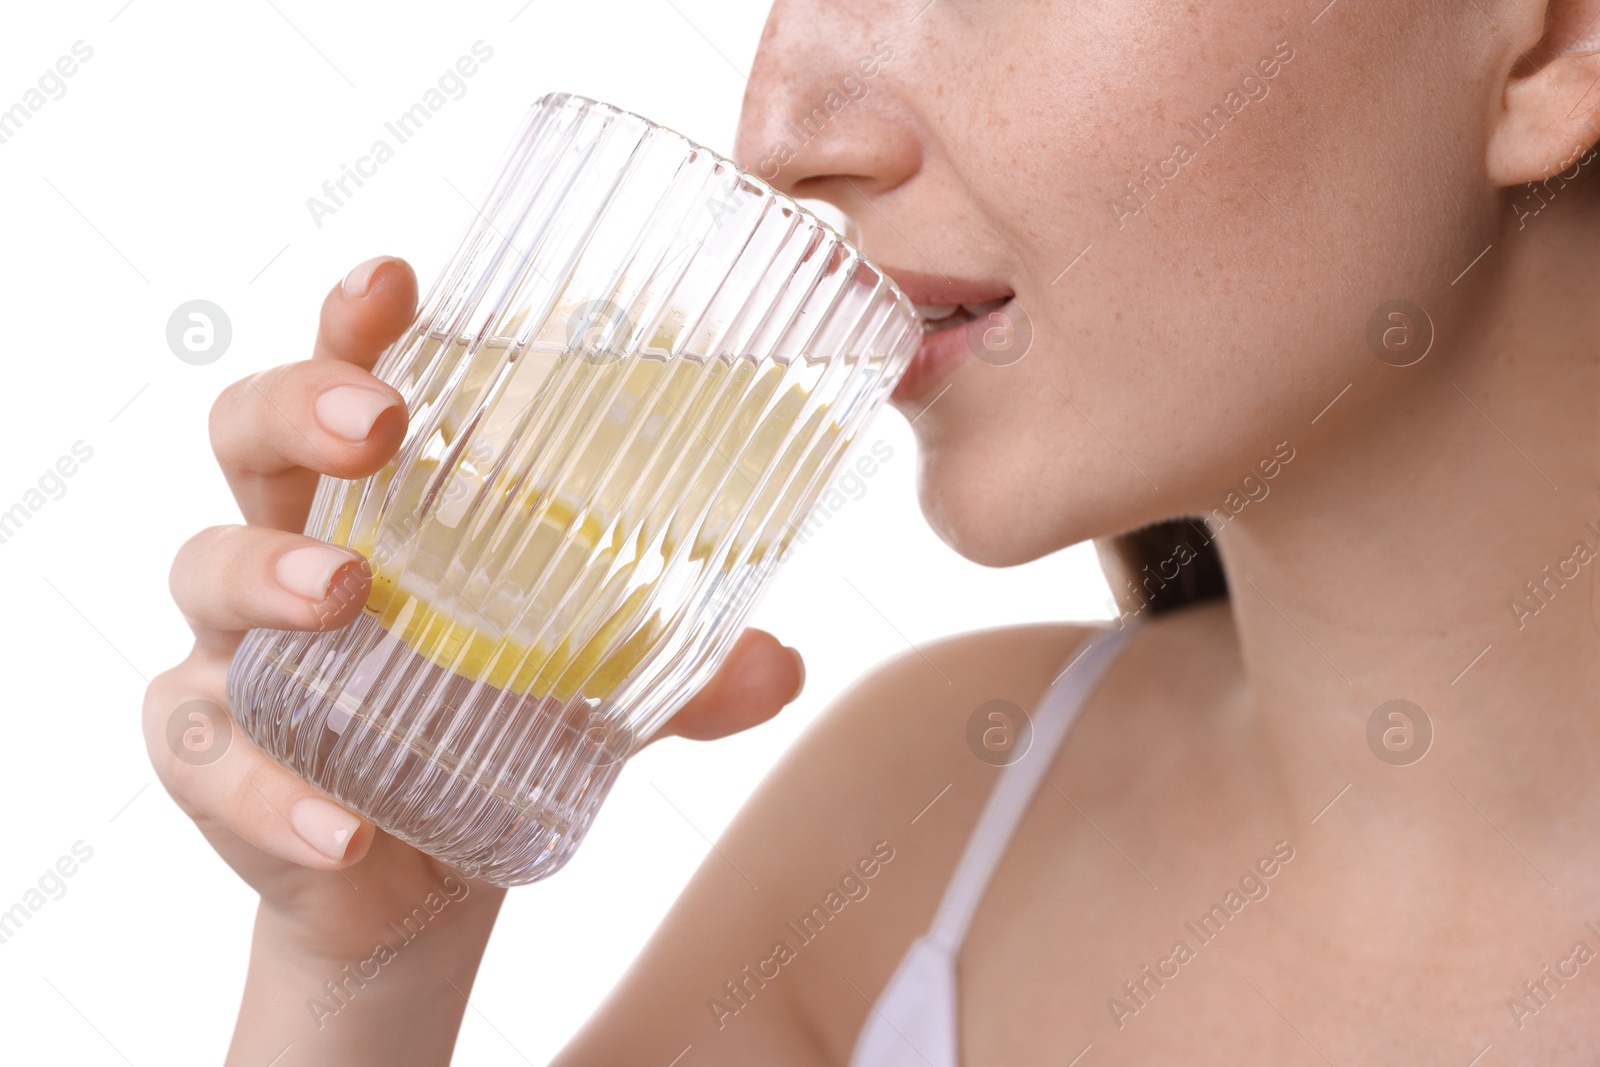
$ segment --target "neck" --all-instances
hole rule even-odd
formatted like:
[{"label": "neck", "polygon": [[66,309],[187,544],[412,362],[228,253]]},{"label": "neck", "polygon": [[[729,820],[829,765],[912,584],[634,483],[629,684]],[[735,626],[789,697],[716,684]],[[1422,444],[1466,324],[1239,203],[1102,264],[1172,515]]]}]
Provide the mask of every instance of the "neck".
[{"label": "neck", "polygon": [[[1508,229],[1474,270],[1473,311],[1439,323],[1435,346],[1421,363],[1401,369],[1370,360],[1352,370],[1350,390],[1318,419],[1263,499],[1251,502],[1216,531],[1252,701],[1281,771],[1284,793],[1294,815],[1310,820],[1347,782],[1354,789],[1393,789],[1401,782],[1463,795],[1502,827],[1515,823],[1526,834],[1600,825],[1600,789],[1592,765],[1600,744],[1600,433],[1600,318],[1594,311],[1594,218],[1579,204],[1535,234]],[[1376,708],[1396,698],[1412,701],[1432,722],[1433,744],[1420,763],[1388,765],[1368,746],[1367,723]],[[1405,719],[1388,719],[1390,750],[1405,746]]]}]

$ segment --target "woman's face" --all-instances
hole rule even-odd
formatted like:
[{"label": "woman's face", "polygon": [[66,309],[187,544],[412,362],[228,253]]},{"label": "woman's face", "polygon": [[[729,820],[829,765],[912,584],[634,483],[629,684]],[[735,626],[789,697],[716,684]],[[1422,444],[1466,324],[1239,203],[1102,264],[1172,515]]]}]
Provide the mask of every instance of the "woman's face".
[{"label": "woman's face", "polygon": [[[960,552],[987,564],[1009,564],[1170,515],[1211,512],[1285,442],[1298,454],[1313,444],[1323,454],[1360,439],[1365,425],[1403,407],[1410,378],[1385,372],[1366,336],[1379,305],[1402,298],[1426,305],[1441,335],[1462,319],[1476,279],[1450,283],[1486,244],[1507,206],[1485,175],[1486,128],[1510,43],[1489,29],[1494,0],[1297,0],[1293,2],[1125,0],[777,0],[747,87],[738,158],[793,195],[831,199],[860,223],[863,248],[921,303],[1011,297],[995,314],[938,340],[937,349],[966,356],[907,382],[894,400],[920,438],[920,498],[933,527]],[[1322,416],[1348,384],[1369,381]]]}]

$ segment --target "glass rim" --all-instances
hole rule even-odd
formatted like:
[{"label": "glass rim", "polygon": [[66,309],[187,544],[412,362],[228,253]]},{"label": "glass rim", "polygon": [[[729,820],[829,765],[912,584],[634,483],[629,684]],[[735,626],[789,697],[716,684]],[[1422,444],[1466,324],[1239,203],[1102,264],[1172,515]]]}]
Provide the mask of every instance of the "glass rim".
[{"label": "glass rim", "polygon": [[[533,110],[572,103],[581,108],[592,109],[641,123],[651,132],[665,134],[680,142],[691,151],[703,153],[725,164],[768,196],[797,212],[801,217],[830,234],[877,274],[896,303],[904,305],[912,315],[916,315],[915,305],[885,269],[861,249],[858,244],[795,197],[773,187],[771,183],[727,155],[698,141],[674,127],[653,120],[641,114],[583,94],[563,91],[550,91],[537,98],[532,105]],[[846,217],[852,217],[841,208]]]}]

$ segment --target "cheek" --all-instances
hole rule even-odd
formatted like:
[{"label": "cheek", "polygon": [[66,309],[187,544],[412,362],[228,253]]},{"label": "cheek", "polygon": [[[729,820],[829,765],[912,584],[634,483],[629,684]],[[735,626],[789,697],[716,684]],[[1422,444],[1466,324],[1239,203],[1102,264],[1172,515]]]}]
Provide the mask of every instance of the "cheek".
[{"label": "cheek", "polygon": [[[1483,146],[1472,135],[1484,104],[1442,83],[1432,40],[1391,27],[1341,28],[1311,40],[1298,20],[1280,27],[1253,15],[1248,32],[1210,8],[1159,26],[1137,24],[1141,15],[1101,24],[1123,54],[1074,19],[1018,43],[1015,67],[1036,92],[998,78],[981,110],[1011,116],[1004,124],[973,124],[956,164],[987,217],[1014,250],[1018,300],[1034,321],[1035,347],[1010,368],[964,364],[949,395],[917,425],[927,450],[922,498],[937,529],[961,552],[1011,561],[1173,514],[1208,511],[1282,439],[1296,443],[1357,426],[1371,397],[1398,386],[1366,344],[1366,322],[1379,305],[1401,297],[1423,303],[1442,332],[1466,311],[1471,289],[1446,284],[1486,241],[1498,204],[1479,184]],[[1285,39],[1296,51],[1271,81],[1268,99],[1245,103],[1208,142],[1192,127]],[[1193,156],[1162,183],[1151,181],[1137,215],[1112,209],[1130,181],[1144,181],[1183,139]],[[1326,419],[1311,421],[1349,385],[1355,385]],[[1041,65],[1049,54],[1074,54],[1080,63]],[[1159,71],[1159,95],[1137,72]]]}]

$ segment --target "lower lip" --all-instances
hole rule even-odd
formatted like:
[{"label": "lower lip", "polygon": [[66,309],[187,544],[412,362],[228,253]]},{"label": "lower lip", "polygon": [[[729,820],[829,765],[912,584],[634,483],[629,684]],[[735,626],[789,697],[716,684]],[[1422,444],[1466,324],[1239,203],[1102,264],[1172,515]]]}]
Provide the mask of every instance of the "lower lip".
[{"label": "lower lip", "polygon": [[983,330],[985,323],[981,317],[961,325],[936,331],[925,336],[891,395],[892,400],[903,401],[920,399],[973,353],[972,345],[982,338],[971,333],[973,329]]}]

